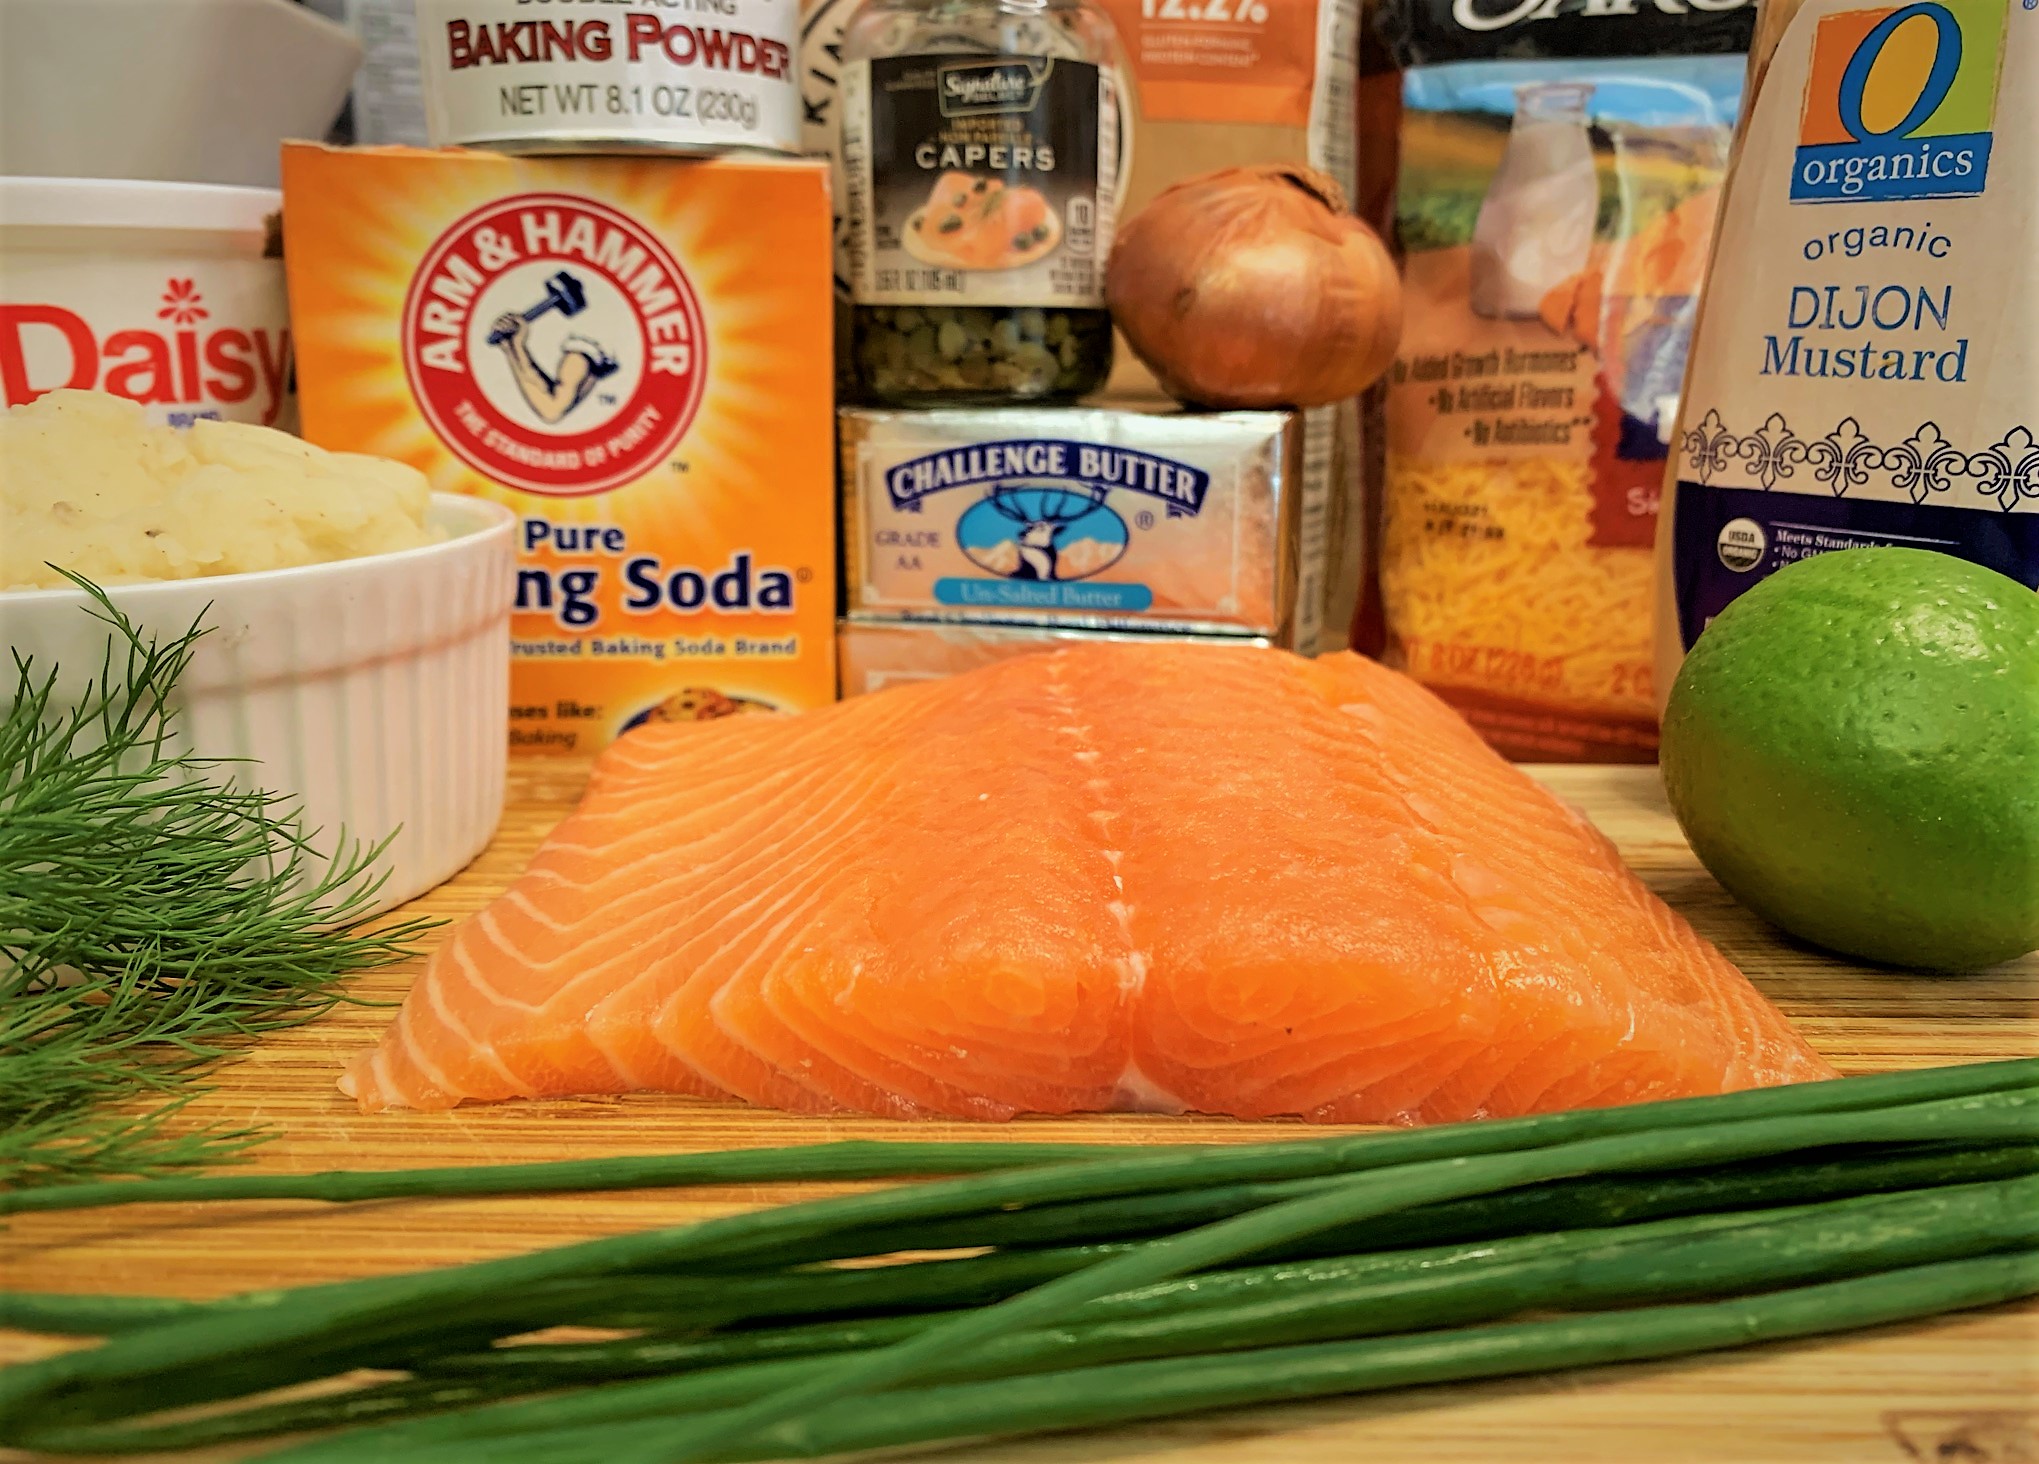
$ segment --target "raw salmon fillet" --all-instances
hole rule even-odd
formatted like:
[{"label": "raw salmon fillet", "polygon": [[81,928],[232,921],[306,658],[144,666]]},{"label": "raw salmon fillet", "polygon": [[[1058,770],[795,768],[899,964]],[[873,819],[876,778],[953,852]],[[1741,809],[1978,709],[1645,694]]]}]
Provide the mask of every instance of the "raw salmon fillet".
[{"label": "raw salmon fillet", "polygon": [[599,760],[586,797],[502,898],[451,932],[377,1048],[353,1061],[339,1085],[368,1111],[528,1096],[655,1090],[723,1096],[795,1110],[980,1117],[1132,1107],[1345,1122],[1443,1121],[1691,1095],[1833,1076],[1768,1000],[1632,875],[1593,827],[1487,748],[1458,715],[1406,677],[1349,654],[1312,661],[1266,649],[1108,644],[1009,659],[956,678],[901,687],[801,716],[646,725]]}]

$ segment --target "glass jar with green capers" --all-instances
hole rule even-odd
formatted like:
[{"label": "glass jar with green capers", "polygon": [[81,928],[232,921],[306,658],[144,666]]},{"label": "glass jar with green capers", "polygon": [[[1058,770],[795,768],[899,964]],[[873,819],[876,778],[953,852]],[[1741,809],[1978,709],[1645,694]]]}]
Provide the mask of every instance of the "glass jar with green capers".
[{"label": "glass jar with green capers", "polygon": [[852,303],[850,367],[858,393],[870,400],[895,405],[1018,402],[1077,397],[1101,387],[1111,368],[1112,330],[1104,299],[1104,273],[1111,246],[1121,163],[1116,38],[1106,12],[1090,0],[864,0],[844,34],[842,163],[846,186]]}]

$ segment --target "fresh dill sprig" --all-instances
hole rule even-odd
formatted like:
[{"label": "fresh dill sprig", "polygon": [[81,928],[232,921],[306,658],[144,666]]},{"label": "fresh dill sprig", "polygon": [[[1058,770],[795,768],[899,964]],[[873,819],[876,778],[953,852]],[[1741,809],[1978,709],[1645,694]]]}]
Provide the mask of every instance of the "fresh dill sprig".
[{"label": "fresh dill sprig", "polygon": [[261,1033],[305,1021],[339,1002],[341,977],[408,957],[408,943],[434,923],[419,919],[367,929],[364,919],[383,881],[374,871],[384,847],[341,838],[327,863],[287,799],[236,781],[245,764],[195,756],[181,738],[173,692],[206,631],[201,620],[169,640],[143,635],[94,584],[76,578],[111,631],[101,670],[73,705],[61,704],[56,671],[14,654],[15,689],[0,718],[0,1190],[113,1174],[145,1175],[231,1159],[266,1136],[260,1130],[174,1123],[210,1068]]}]

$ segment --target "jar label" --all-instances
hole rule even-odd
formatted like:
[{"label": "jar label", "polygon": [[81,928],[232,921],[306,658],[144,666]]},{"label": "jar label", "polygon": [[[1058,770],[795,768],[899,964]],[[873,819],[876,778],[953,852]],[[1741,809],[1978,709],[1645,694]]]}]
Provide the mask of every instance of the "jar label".
[{"label": "jar label", "polygon": [[856,63],[844,75],[844,166],[850,221],[852,295],[862,305],[975,304],[1100,307],[1113,232],[1119,144],[1117,103],[1111,73],[1092,64],[1039,56],[949,54],[896,56]]}]

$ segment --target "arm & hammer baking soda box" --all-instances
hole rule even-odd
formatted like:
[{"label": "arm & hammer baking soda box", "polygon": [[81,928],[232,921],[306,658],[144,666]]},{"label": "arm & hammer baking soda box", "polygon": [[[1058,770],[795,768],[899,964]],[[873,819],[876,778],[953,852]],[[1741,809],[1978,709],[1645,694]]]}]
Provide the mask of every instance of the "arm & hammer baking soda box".
[{"label": "arm & hammer baking soda box", "polygon": [[833,700],[835,613],[830,214],[826,164],[796,159],[517,158],[482,152],[289,144],[283,158],[285,248],[304,437],[327,448],[378,454],[422,469],[436,489],[494,498],[519,515],[509,738],[517,752],[591,753],[639,722],[809,708]]}]

